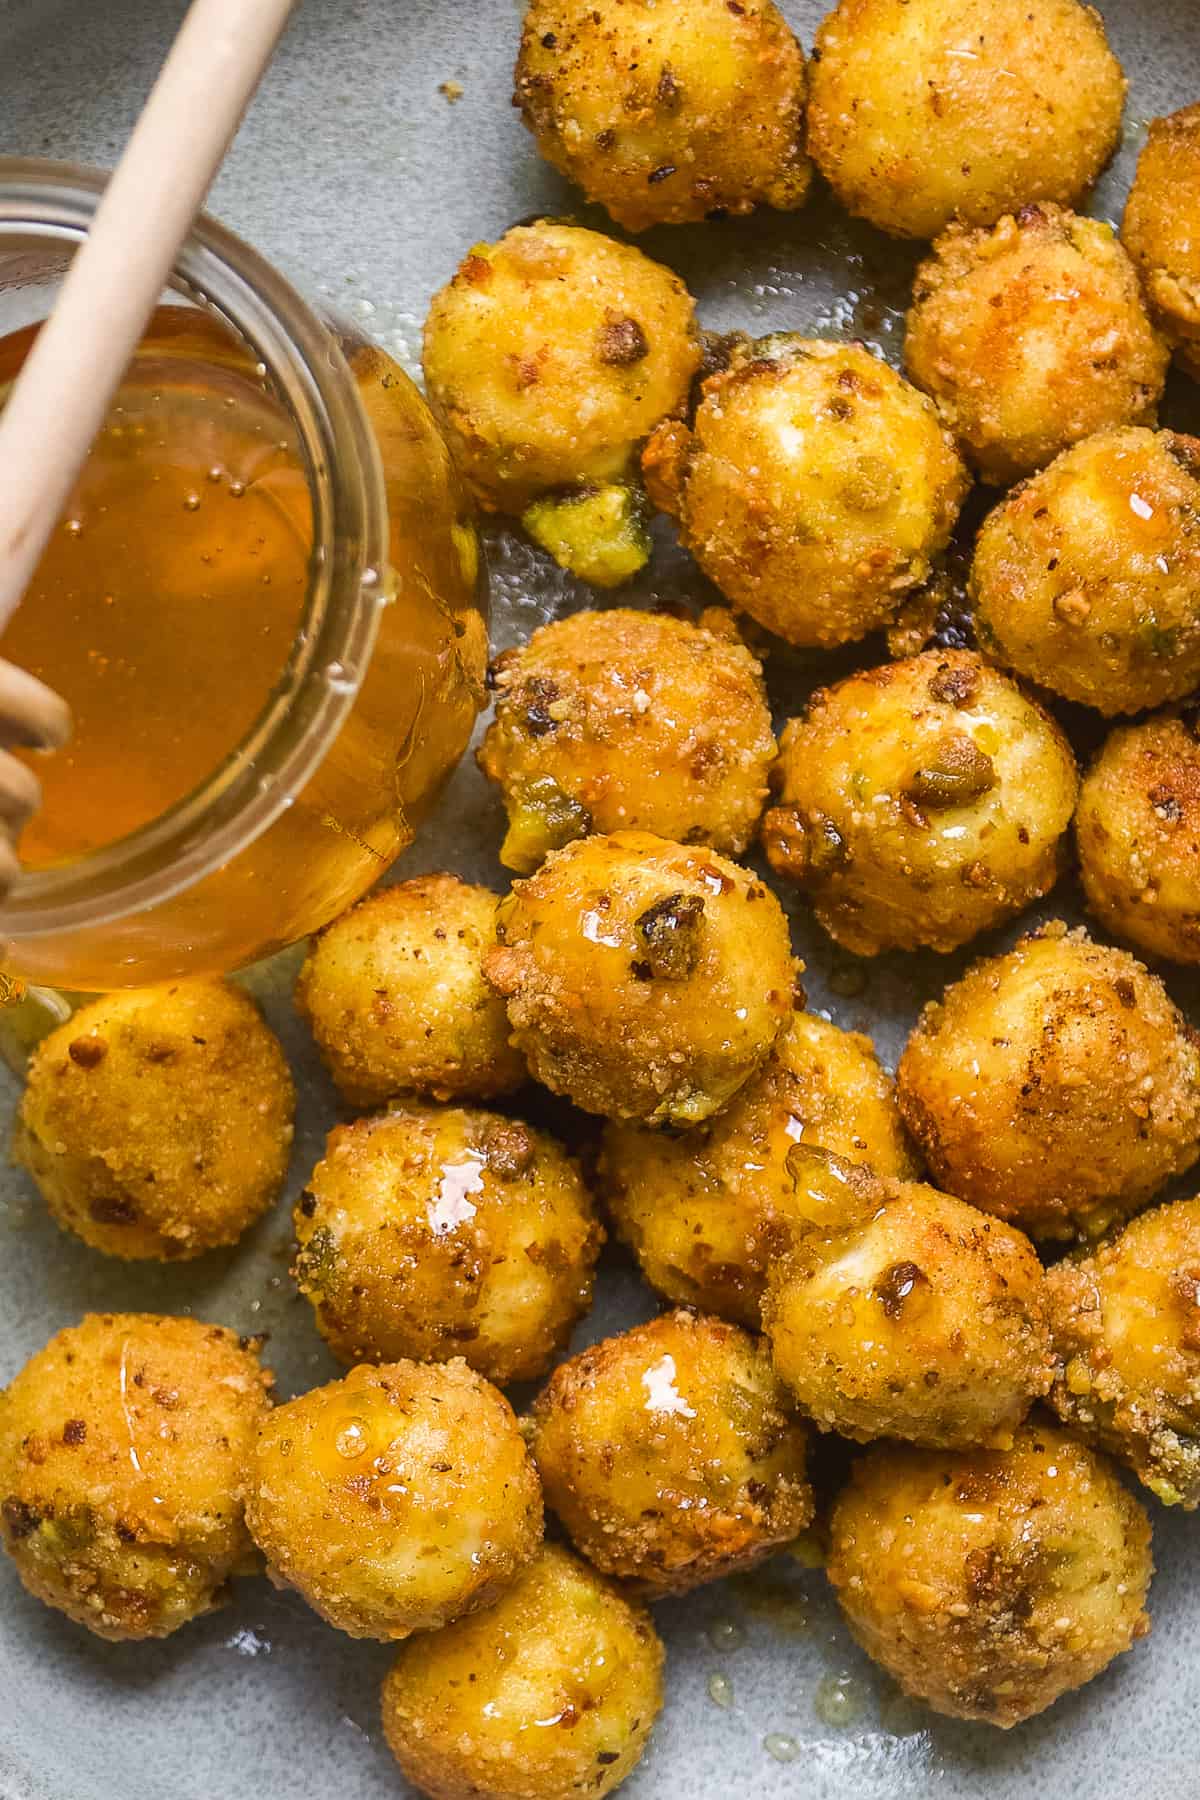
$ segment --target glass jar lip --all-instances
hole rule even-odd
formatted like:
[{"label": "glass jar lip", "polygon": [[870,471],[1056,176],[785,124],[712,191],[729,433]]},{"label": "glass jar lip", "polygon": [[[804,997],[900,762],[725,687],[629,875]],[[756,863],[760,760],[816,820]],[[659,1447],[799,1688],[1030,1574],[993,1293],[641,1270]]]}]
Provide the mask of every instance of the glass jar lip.
[{"label": "glass jar lip", "polygon": [[[206,214],[199,215],[177,260],[168,286],[187,300],[209,307],[249,346],[271,375],[277,396],[293,417],[307,457],[314,518],[314,543],[304,624],[286,669],[250,730],[204,783],[166,812],[128,836],[62,865],[22,874],[0,910],[0,933],[19,939],[103,924],[157,906],[234,858],[280,817],[316,770],[354,703],[374,645],[381,609],[390,600],[386,496],[378,448],[348,364],[333,333],[292,286],[257,251]],[[20,232],[68,243],[84,236],[109,176],[101,170],[54,161],[0,157],[0,240]]]}]

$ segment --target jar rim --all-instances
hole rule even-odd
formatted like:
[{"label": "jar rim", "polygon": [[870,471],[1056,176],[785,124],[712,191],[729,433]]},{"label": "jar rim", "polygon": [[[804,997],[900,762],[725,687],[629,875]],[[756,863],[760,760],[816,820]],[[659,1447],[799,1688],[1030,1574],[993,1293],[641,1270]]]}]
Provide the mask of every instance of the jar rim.
[{"label": "jar rim", "polygon": [[[0,909],[0,933],[19,940],[104,924],[149,909],[190,887],[243,851],[287,809],[322,761],[352,707],[376,641],[380,610],[390,600],[386,495],[378,448],[348,364],[335,335],[295,289],[258,252],[207,214],[200,214],[174,266],[167,289],[213,313],[251,349],[295,425],[305,458],[313,512],[313,545],[304,613],[288,664],[244,737],[193,792],[130,834],[64,864],[22,873]],[[68,244],[84,238],[109,176],[101,170],[49,160],[0,157],[0,240],[20,234]]]}]

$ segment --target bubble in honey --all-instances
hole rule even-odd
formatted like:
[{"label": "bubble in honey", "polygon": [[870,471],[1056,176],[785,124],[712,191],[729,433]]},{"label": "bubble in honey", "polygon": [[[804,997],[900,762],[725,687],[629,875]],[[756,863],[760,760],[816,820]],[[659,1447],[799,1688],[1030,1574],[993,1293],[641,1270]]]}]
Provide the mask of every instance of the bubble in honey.
[{"label": "bubble in honey", "polygon": [[783,1733],[768,1733],[763,1740],[763,1746],[771,1757],[778,1762],[785,1763],[796,1760],[801,1752],[801,1747],[795,1739]]},{"label": "bubble in honey", "polygon": [[717,1651],[726,1651],[738,1649],[745,1641],[745,1631],[737,1621],[731,1618],[722,1618],[714,1621],[709,1625],[706,1635],[711,1646]]},{"label": "bubble in honey", "polygon": [[362,1424],[355,1421],[340,1431],[335,1441],[336,1450],[343,1457],[349,1460],[361,1456],[367,1447],[367,1434]]},{"label": "bubble in honey", "polygon": [[201,504],[200,495],[195,492],[191,492],[184,497],[184,505],[185,509],[191,512],[197,511]]},{"label": "bubble in honey", "polygon": [[207,478],[210,482],[215,484],[221,482],[223,475],[223,470],[220,465],[213,464],[207,471]]},{"label": "bubble in honey", "polygon": [[77,518],[70,518],[65,523],[65,530],[68,536],[76,538],[82,535],[83,529],[83,524],[81,520]]},{"label": "bubble in honey", "polygon": [[866,1696],[861,1684],[846,1672],[821,1680],[814,1697],[814,1710],[821,1722],[832,1727],[846,1728],[857,1722],[865,1709]]},{"label": "bubble in honey", "polygon": [[733,1705],[733,1688],[730,1680],[723,1672],[715,1672],[708,1678],[707,1689],[710,1700],[720,1708],[727,1710]]},{"label": "bubble in honey", "polygon": [[245,483],[240,480],[234,479],[229,484],[229,493],[232,498],[237,499],[244,497],[246,489]]}]

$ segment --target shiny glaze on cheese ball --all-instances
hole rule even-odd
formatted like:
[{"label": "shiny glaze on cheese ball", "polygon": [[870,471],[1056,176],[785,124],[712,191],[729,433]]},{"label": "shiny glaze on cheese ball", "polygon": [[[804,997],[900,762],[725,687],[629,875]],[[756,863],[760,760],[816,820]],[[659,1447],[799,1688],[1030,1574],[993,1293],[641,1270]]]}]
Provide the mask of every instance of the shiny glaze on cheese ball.
[{"label": "shiny glaze on cheese ball", "polygon": [[538,1080],[591,1113],[658,1123],[693,1125],[721,1108],[764,1062],[795,1005],[795,972],[786,920],[776,899],[758,878],[709,849],[684,847],[638,831],[582,839],[549,856],[537,874],[516,886],[499,913],[500,947],[485,959],[485,975],[507,1000],[514,1037]]},{"label": "shiny glaze on cheese ball", "polygon": [[775,871],[805,888],[820,922],[838,942],[859,955],[925,946],[947,953],[1048,893],[1065,864],[1065,839],[1079,786],[1074,759],[1064,734],[1044,710],[972,651],[932,651],[855,675],[812,696],[806,714],[785,726],[773,780],[779,799],[763,820],[763,843]]},{"label": "shiny glaze on cheese ball", "polygon": [[881,1443],[859,1460],[833,1511],[828,1574],[857,1642],[912,1696],[947,1716],[981,1721],[1007,1729],[1043,1711],[1059,1697],[1091,1680],[1150,1630],[1144,1606],[1152,1570],[1150,1519],[1103,1459],[1056,1426],[1036,1420],[1021,1429],[1011,1449],[946,1452]]},{"label": "shiny glaze on cheese ball", "polygon": [[1048,200],[1071,206],[1084,196],[1119,144],[1126,82],[1106,39],[1099,12],[1073,0],[892,0],[839,0],[816,35],[810,81],[808,149],[847,210],[900,237],[933,238],[954,219],[985,225],[1029,202]]},{"label": "shiny glaze on cheese ball", "polygon": [[850,1164],[867,1165],[882,1176],[908,1177],[916,1173],[915,1155],[898,1116],[893,1083],[881,1067],[868,1037],[842,1030],[809,1012],[797,1012],[764,1066],[717,1116],[681,1136],[622,1123],[608,1126],[599,1170],[601,1191],[620,1235],[630,1244],[649,1283],[667,1298],[758,1329],[767,1265],[786,1245],[796,1224],[835,1223],[851,1200],[835,1201],[832,1219],[824,1207],[813,1210],[796,1154],[814,1147]]},{"label": "shiny glaze on cheese ball", "polygon": [[561,1546],[546,1544],[493,1607],[402,1648],[382,1687],[384,1735],[406,1778],[432,1800],[559,1800],[578,1794],[600,1797],[619,1787],[640,1759],[662,1702],[663,1646],[647,1610]]},{"label": "shiny glaze on cheese ball", "polygon": [[445,1361],[459,1355],[478,1372],[499,1383],[541,1377],[591,1302],[593,1265],[603,1239],[577,1165],[551,1136],[512,1119],[484,1111],[411,1105],[335,1128],[295,1211],[298,1252],[293,1274],[315,1311],[317,1326],[341,1362]]},{"label": "shiny glaze on cheese ball", "polygon": [[1052,1401],[1063,1421],[1082,1436],[1124,1460],[1161,1502],[1194,1510],[1200,1507],[1200,1199],[1163,1205],[1135,1219],[1084,1259],[1065,1259],[1048,1272],[1046,1290],[1059,1365]]},{"label": "shiny glaze on cheese ball", "polygon": [[813,1496],[805,1473],[806,1431],[770,1366],[765,1346],[733,1324],[678,1311],[605,1340],[559,1366],[534,1405],[532,1446],[549,1505],[581,1552],[608,1574],[636,1582],[649,1594],[677,1593],[758,1562],[805,1529],[813,1513]]},{"label": "shiny glaze on cheese ball", "polygon": [[1004,486],[1042,467],[1067,446],[1104,428],[1155,424],[1169,352],[1148,318],[1136,271],[1110,226],[1047,203],[1027,206],[988,229],[953,224],[935,241],[932,254],[919,268],[906,324],[905,367],[910,378],[934,399],[943,421],[984,480]]},{"label": "shiny glaze on cheese ball", "polygon": [[538,629],[525,645],[504,652],[492,667],[497,711],[478,754],[480,768],[502,791],[509,820],[500,860],[521,874],[531,873],[551,850],[587,833],[637,829],[680,842],[707,843],[731,855],[746,850],[761,816],[775,745],[760,664],[736,637],[661,614],[616,609],[574,614]]},{"label": "shiny glaze on cheese ball", "polygon": [[997,661],[1064,698],[1090,705],[1108,716],[1134,712],[1185,697],[1200,683],[1200,536],[1194,523],[1200,507],[1200,440],[1176,433],[1132,428],[1102,431],[1061,453],[1048,467],[1018,487],[990,515],[979,532],[969,586],[980,647]]},{"label": "shiny glaze on cheese ball", "polygon": [[863,346],[783,333],[735,348],[728,367],[706,379],[692,428],[672,421],[655,432],[642,457],[650,497],[678,518],[682,539],[706,573],[736,607],[792,645],[826,647],[856,640],[890,621],[907,594],[922,585],[947,541],[970,482],[961,459],[930,401]]},{"label": "shiny glaze on cheese ball", "polygon": [[657,224],[698,221],[715,214],[745,214],[761,204],[789,212],[800,206],[808,193],[812,168],[802,148],[806,74],[802,50],[772,0],[745,0],[732,8],[726,0],[533,0],[526,11],[514,96],[543,156],[631,232]]},{"label": "shiny glaze on cheese ball", "polygon": [[254,1573],[258,1560],[245,1522],[244,1505],[256,1432],[269,1407],[270,1374],[258,1362],[261,1342],[197,1320],[144,1314],[89,1314],[76,1326],[60,1331],[0,1392],[0,1532],[24,1585],[38,1598],[107,1640],[160,1638],[226,1602],[230,1576]]},{"label": "shiny glaze on cheese ball", "polygon": [[250,1474],[246,1518],[275,1585],[294,1587],[325,1620],[354,1637],[398,1641],[492,1604],[536,1553],[542,1534],[542,1495],[514,1414],[502,1394],[458,1359],[441,1365],[402,1361],[378,1367],[360,1365],[344,1377],[277,1407],[260,1430]]},{"label": "shiny glaze on cheese ball", "polygon": [[1085,932],[1052,922],[1021,940],[1009,953],[980,960],[922,1012],[897,1070],[900,1109],[939,1186],[1040,1238],[1094,1237],[1141,1206],[1200,1156],[1200,1042],[1157,979],[1128,953],[1092,942]]}]

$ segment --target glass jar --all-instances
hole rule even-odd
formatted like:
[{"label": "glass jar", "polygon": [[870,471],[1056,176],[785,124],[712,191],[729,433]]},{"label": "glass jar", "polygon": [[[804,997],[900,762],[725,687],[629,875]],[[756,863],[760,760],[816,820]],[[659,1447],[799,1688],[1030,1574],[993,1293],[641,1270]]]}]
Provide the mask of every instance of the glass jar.
[{"label": "glass jar", "polygon": [[[478,544],[465,500],[423,398],[392,360],[340,319],[319,317],[249,246],[204,217],[180,255],[159,320],[181,305],[231,331],[264,388],[283,411],[302,454],[311,507],[311,554],[300,625],[285,668],[251,727],[197,787],[122,838],[22,876],[0,910],[7,971],[25,981],[89,992],[235,968],[277,950],[316,929],[358,898],[402,851],[464,748],[483,698],[487,643],[485,595]],[[0,334],[43,318],[104,186],[100,173],[57,164],[0,159]]]}]

